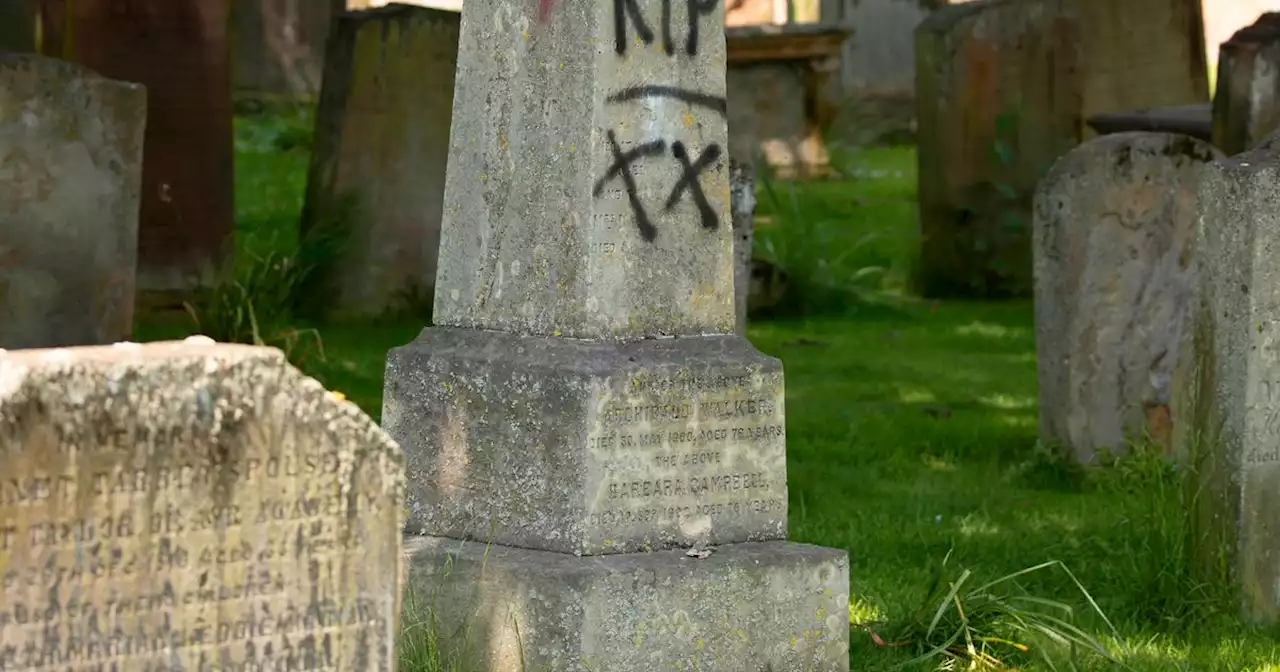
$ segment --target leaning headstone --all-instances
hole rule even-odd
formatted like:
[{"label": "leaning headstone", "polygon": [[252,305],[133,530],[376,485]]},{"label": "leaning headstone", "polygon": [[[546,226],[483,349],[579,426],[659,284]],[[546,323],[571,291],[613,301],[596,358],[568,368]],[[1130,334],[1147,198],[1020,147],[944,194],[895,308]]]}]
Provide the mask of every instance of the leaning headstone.
[{"label": "leaning headstone", "polygon": [[917,281],[920,292],[929,297],[962,296],[1000,297],[1029,295],[1032,291],[1031,200],[1038,180],[1055,160],[1078,143],[1082,105],[1080,24],[1070,0],[984,0],[939,9],[916,29],[917,71],[919,216],[922,239]]},{"label": "leaning headstone", "polygon": [[229,42],[227,34],[229,0],[77,0],[73,2],[48,3],[42,36],[44,53],[75,61],[107,77],[143,84],[147,90],[147,118],[138,242],[137,279],[141,311],[154,305],[177,306],[195,281],[223,265],[233,253],[233,148]]},{"label": "leaning headstone", "polygon": [[1217,88],[1213,104],[1213,136],[1215,144],[1230,156],[1251,148],[1280,127],[1280,13],[1265,13],[1253,24],[1236,32],[1229,41],[1222,44],[1219,50]]},{"label": "leaning headstone", "polygon": [[278,350],[197,340],[185,342],[0,352],[0,454],[6,464],[0,482],[0,669],[205,670],[394,670],[400,607],[403,475],[402,452],[369,418],[290,366]]},{"label": "leaning headstone", "polygon": [[723,4],[677,3],[665,30],[661,1],[530,4],[513,0],[467,0],[464,8],[433,328],[388,355],[383,426],[406,448],[411,563],[407,599],[429,606],[440,652],[488,670],[848,670],[848,559],[845,551],[788,543],[783,367],[735,334],[734,269],[726,122]]},{"label": "leaning headstone", "polygon": [[0,348],[23,348],[105,344],[127,339],[132,331],[143,140],[146,117],[146,91],[139,85],[107,79],[76,65],[37,55],[0,55]]},{"label": "leaning headstone", "polygon": [[754,231],[754,216],[756,204],[754,170],[750,165],[731,161],[730,174],[731,203],[730,207],[733,232],[734,262],[734,282],[736,321],[736,333],[740,334],[744,333],[748,311],[751,274]]},{"label": "leaning headstone", "polygon": [[1242,612],[1249,620],[1271,624],[1280,620],[1280,562],[1280,528],[1275,523],[1280,504],[1280,370],[1276,363],[1280,347],[1280,306],[1276,291],[1280,277],[1280,189],[1280,138],[1273,137],[1255,149],[1212,164],[1206,169],[1199,194],[1201,219],[1196,246],[1196,290],[1192,310],[1192,350],[1185,379],[1189,386],[1174,414],[1189,426],[1178,434],[1177,454],[1186,456],[1191,480],[1189,506],[1194,524],[1191,538],[1202,580],[1220,585],[1225,580],[1239,592]]},{"label": "leaning headstone", "polygon": [[1036,330],[1041,438],[1065,447],[1082,463],[1095,462],[1103,448],[1121,455],[1132,440],[1153,439],[1168,447],[1173,432],[1171,406],[1173,371],[1186,325],[1193,279],[1191,266],[1197,216],[1196,190],[1205,165],[1223,155],[1206,142],[1178,134],[1132,132],[1099,137],[1062,156],[1042,182],[1035,200],[1034,231]]},{"label": "leaning headstone", "polygon": [[302,227],[304,235],[327,235],[336,251],[324,261],[320,274],[324,295],[331,298],[329,308],[338,313],[366,315],[386,312],[414,296],[430,297],[435,281],[453,100],[460,13],[393,3],[384,8],[341,14],[329,42]]}]

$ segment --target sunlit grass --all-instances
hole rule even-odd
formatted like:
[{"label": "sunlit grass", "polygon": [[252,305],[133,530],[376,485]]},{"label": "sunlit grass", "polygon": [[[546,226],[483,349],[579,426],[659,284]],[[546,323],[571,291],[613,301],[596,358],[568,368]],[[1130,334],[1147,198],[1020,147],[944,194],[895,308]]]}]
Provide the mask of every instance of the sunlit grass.
[{"label": "sunlit grass", "polygon": [[[1001,610],[1027,596],[1070,607],[1084,634],[1119,663],[1081,647],[1075,658],[1058,658],[1083,669],[1251,671],[1273,670],[1280,653],[1275,634],[1245,628],[1229,613],[1188,608],[1178,556],[1182,513],[1175,476],[1156,464],[1137,461],[1103,480],[1077,474],[1036,441],[1036,366],[1031,304],[918,303],[907,298],[894,310],[750,324],[748,335],[761,350],[782,360],[786,370],[790,538],[850,551],[852,670],[890,670],[964,632],[944,596],[965,576],[955,594],[987,609],[988,619],[973,626],[1024,643]],[[910,267],[915,248],[914,153],[909,149],[882,149],[855,155],[846,165],[862,168],[847,180],[795,185],[795,195],[828,226],[844,227],[849,237],[877,234],[852,263],[882,265],[891,270],[879,288],[892,293]],[[294,245],[306,166],[306,152],[242,151],[237,162],[238,235],[247,250],[285,250]],[[407,322],[319,327],[326,357],[303,363],[307,371],[379,418],[385,351],[414,339],[422,324]],[[421,617],[405,618],[412,637],[405,647],[407,672],[439,672]],[[1028,640],[1028,652],[990,641],[991,654],[1030,670],[1049,669],[1037,656],[1049,642]],[[143,324],[140,338],[172,337],[191,330],[182,324]],[[949,654],[939,654],[906,666],[908,670],[934,670]],[[1055,562],[1050,568],[983,588],[1032,566]],[[929,631],[929,619],[941,605],[947,621]],[[908,628],[922,609],[931,616]],[[896,635],[911,645],[891,646]],[[1098,604],[1095,612],[1080,587]]]}]

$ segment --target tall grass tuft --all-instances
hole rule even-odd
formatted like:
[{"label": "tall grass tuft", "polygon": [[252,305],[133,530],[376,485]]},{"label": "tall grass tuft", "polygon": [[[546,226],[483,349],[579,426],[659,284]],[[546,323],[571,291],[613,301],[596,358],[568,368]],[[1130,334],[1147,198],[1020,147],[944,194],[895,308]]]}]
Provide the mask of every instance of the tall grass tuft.
[{"label": "tall grass tuft", "polygon": [[1082,669],[1083,660],[1100,658],[1115,661],[1108,649],[1101,641],[1087,633],[1077,622],[1076,608],[1067,602],[1028,595],[1018,582],[1029,575],[1056,570],[1064,574],[1078,590],[1088,608],[1112,634],[1117,632],[1094,599],[1069,569],[1059,561],[1048,561],[977,585],[971,569],[957,571],[949,566],[949,553],[936,567],[922,603],[915,612],[885,628],[891,642],[874,635],[880,646],[902,647],[916,654],[898,667],[908,667],[933,662],[943,669],[1011,670],[1032,662],[1040,662],[1048,669]]}]

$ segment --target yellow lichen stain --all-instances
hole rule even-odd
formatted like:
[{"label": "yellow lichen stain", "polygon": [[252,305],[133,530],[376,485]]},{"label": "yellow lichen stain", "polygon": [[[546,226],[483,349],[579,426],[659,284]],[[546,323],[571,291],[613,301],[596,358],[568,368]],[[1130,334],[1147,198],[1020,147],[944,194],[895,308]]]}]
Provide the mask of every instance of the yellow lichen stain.
[{"label": "yellow lichen stain", "polygon": [[827,614],[825,607],[819,607],[815,613],[815,620],[820,622],[825,620],[826,612]]},{"label": "yellow lichen stain", "polygon": [[696,122],[696,118],[691,111],[686,110],[682,118],[682,120],[686,128],[692,129]]},{"label": "yellow lichen stain", "polygon": [[568,150],[570,153],[574,153],[576,150],[576,146],[572,144],[570,144]]},{"label": "yellow lichen stain", "polygon": [[531,37],[527,31],[523,31],[525,32],[522,32],[522,38],[526,40],[527,40]]},{"label": "yellow lichen stain", "polygon": [[489,177],[487,173],[481,173],[480,178],[481,182],[487,182],[488,178]]},{"label": "yellow lichen stain", "polygon": [[339,401],[343,401],[347,399],[346,395],[341,392],[337,391],[329,391],[329,395]]},{"label": "yellow lichen stain", "polygon": [[642,645],[645,638],[645,632],[647,628],[647,622],[641,622],[638,627],[635,639],[635,646],[638,650]]},{"label": "yellow lichen stain", "polygon": [[557,337],[561,336],[561,330],[557,329],[556,328],[553,332],[553,336]]},{"label": "yellow lichen stain", "polygon": [[564,69],[565,65],[563,62],[561,62],[558,67],[560,68],[558,69]]},{"label": "yellow lichen stain", "polygon": [[798,638],[794,636],[792,636],[791,641],[790,643],[792,647],[795,647],[798,643]]},{"label": "yellow lichen stain", "polygon": [[700,650],[704,648],[704,643],[703,639],[699,637],[699,638],[696,639],[696,649]]},{"label": "yellow lichen stain", "polygon": [[508,149],[508,142],[504,134],[500,132],[498,135],[498,139],[500,146],[504,151]]}]

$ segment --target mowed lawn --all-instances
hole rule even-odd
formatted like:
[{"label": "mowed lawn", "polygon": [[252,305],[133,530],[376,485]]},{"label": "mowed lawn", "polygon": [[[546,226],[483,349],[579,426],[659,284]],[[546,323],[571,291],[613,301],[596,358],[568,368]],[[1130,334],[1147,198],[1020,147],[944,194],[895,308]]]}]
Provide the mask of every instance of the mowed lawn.
[{"label": "mowed lawn", "polygon": [[[966,589],[1051,560],[1069,569],[1115,627],[1091,612],[1088,600],[1068,573],[1053,565],[992,589],[1000,594],[1063,601],[1075,607],[1075,622],[1105,643],[1119,664],[1085,652],[1054,654],[1059,669],[1276,671],[1280,656],[1277,633],[1248,629],[1219,603],[1203,603],[1185,568],[1177,469],[1152,458],[1134,458],[1098,475],[1081,474],[1036,444],[1036,366],[1031,304],[939,304],[903,299],[888,306],[860,306],[829,315],[753,323],[748,335],[759,349],[782,360],[786,370],[791,539],[849,550],[853,670],[937,669],[945,657],[909,662],[930,649],[922,635],[940,600],[925,601],[932,580],[956,581],[969,569]],[[781,236],[788,217],[770,215],[780,202],[836,231],[833,238],[855,241],[859,249],[842,263],[882,266],[877,288],[900,289],[915,247],[914,155],[911,149],[876,149],[846,159],[850,178],[811,185],[777,185],[782,201],[762,197],[762,240]],[[296,226],[305,179],[306,149],[283,152],[245,142],[237,158],[237,233],[246,257],[296,245]],[[317,328],[325,356],[309,355],[302,367],[379,418],[385,352],[414,338],[423,325],[404,320]],[[1021,629],[996,625],[996,631],[1031,647],[1025,652],[992,643],[993,654],[1019,669],[1053,669],[1036,655],[1055,648],[1043,638],[1022,639]],[[141,339],[187,334],[191,327],[172,322],[138,325]],[[431,667],[412,661],[405,668],[425,672]],[[943,644],[951,631],[927,640]]]}]

